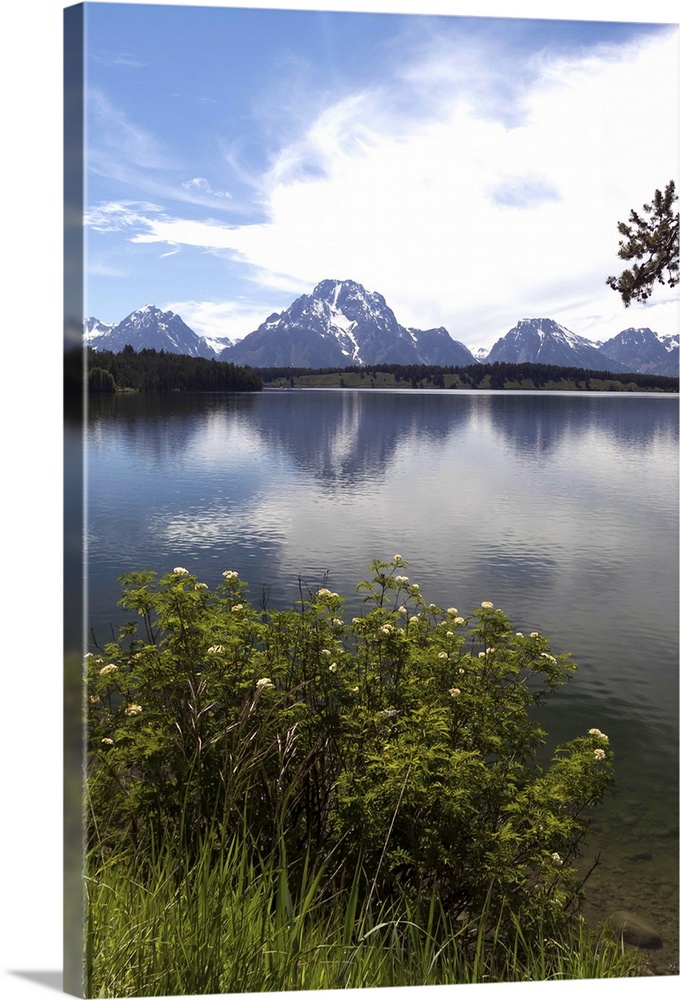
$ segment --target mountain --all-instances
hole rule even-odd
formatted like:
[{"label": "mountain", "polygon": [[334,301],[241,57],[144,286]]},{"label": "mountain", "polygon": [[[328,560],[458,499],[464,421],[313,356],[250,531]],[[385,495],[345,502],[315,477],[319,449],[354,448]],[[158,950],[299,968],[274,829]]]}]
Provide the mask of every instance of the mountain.
[{"label": "mountain", "polygon": [[84,338],[88,344],[96,350],[104,350],[119,352],[129,345],[137,351],[145,348],[198,357],[215,358],[215,352],[205,341],[191,330],[179,316],[170,311],[164,312],[152,305],[146,305],[132,313],[115,326],[108,327],[92,317],[86,320],[84,326]]},{"label": "mountain", "polygon": [[425,330],[409,329],[401,325],[381,294],[368,291],[355,281],[326,279],[316,285],[311,294],[302,294],[286,311],[271,314],[257,329],[220,354],[219,358],[239,365],[322,368],[373,365],[382,363],[405,364],[473,364],[476,360],[465,346],[453,340],[444,328]]},{"label": "mountain", "polygon": [[544,318],[522,320],[493,345],[486,359],[487,363],[501,362],[512,363],[529,362],[614,372],[621,372],[626,370],[614,360],[606,357],[601,351],[589,341],[573,333],[553,320]]},{"label": "mountain", "polygon": [[99,338],[108,334],[114,329],[115,324],[107,324],[100,321],[94,317],[87,317],[83,323],[83,342],[96,349]]},{"label": "mountain", "polygon": [[415,348],[423,359],[423,363],[444,366],[452,365],[463,366],[474,364],[477,360],[467,347],[460,342],[453,340],[447,330],[443,327],[424,330],[408,328],[413,339]]},{"label": "mountain", "polygon": [[620,364],[626,371],[633,372],[678,376],[678,338],[661,338],[649,328],[627,328],[601,345],[600,349],[604,355]]},{"label": "mountain", "polygon": [[214,337],[204,336],[203,339],[207,345],[213,352],[214,357],[217,358],[223,350],[234,345],[234,341],[228,337]]}]

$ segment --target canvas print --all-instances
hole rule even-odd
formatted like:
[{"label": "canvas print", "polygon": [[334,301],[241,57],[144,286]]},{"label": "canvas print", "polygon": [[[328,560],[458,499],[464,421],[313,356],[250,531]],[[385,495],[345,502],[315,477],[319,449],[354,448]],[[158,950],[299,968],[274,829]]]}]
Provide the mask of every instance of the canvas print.
[{"label": "canvas print", "polygon": [[65,307],[66,989],[86,997],[137,997],[674,976],[678,975],[678,23],[616,21],[91,2],[65,9]]}]

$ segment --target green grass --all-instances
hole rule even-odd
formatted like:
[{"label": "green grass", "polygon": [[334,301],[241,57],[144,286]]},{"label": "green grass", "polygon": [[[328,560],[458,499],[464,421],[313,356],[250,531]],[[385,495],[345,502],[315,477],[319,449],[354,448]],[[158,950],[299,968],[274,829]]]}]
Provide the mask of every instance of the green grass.
[{"label": "green grass", "polygon": [[331,858],[328,867],[317,868],[307,859],[301,871],[292,871],[283,851],[254,863],[252,850],[237,838],[225,843],[218,830],[204,845],[191,868],[165,848],[154,860],[117,857],[87,877],[88,921],[86,940],[86,975],[88,997],[122,997],[376,987],[617,977],[641,974],[640,959],[624,951],[617,941],[589,931],[581,921],[574,921],[569,933],[556,940],[546,928],[538,950],[516,921],[509,941],[481,915],[472,925],[447,919],[434,892],[416,901],[405,898],[390,908],[360,894],[358,872],[343,892],[330,892],[328,876],[341,860]]}]

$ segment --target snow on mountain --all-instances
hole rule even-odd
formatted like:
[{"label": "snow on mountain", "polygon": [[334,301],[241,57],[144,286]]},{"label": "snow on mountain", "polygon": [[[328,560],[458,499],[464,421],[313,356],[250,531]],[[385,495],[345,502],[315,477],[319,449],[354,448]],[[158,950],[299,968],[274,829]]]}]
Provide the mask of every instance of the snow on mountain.
[{"label": "snow on mountain", "polygon": [[286,311],[271,314],[257,329],[235,344],[227,337],[200,337],[178,315],[149,304],[136,310],[118,324],[109,324],[89,316],[82,324],[82,341],[96,351],[121,351],[129,344],[136,350],[148,348],[198,357],[213,358],[256,367],[296,367],[323,368],[388,364],[456,366],[500,362],[513,363],[530,362],[615,372],[635,372],[679,376],[679,336],[660,336],[647,328],[629,328],[603,343],[589,341],[548,318],[522,319],[489,350],[479,347],[473,354],[466,345],[454,340],[444,327],[421,330],[402,326],[381,294],[369,291],[353,280],[324,279],[310,293],[298,297]]},{"label": "snow on mountain", "polygon": [[96,351],[107,350],[120,353],[128,344],[137,351],[151,348],[168,352],[198,357],[215,358],[215,352],[206,342],[187,326],[179,316],[172,312],[165,312],[153,305],[145,305],[132,313],[115,326],[96,333],[88,342]]},{"label": "snow on mountain", "polygon": [[93,347],[96,347],[96,341],[100,338],[110,333],[114,328],[116,324],[106,324],[94,317],[88,317],[83,322],[83,342]]},{"label": "snow on mountain", "polygon": [[524,362],[539,363],[605,371],[620,372],[625,370],[614,360],[608,358],[591,342],[567,329],[550,318],[533,318],[520,320],[508,333],[494,344],[485,360],[489,363],[499,362],[516,363]]},{"label": "snow on mountain", "polygon": [[220,359],[256,366],[310,367],[363,366],[383,363],[406,364],[474,364],[474,359],[466,347],[453,340],[444,328],[423,331],[407,328],[398,323],[394,313],[380,293],[367,291],[363,286],[352,280],[325,279],[317,284],[311,293],[300,296],[284,312],[271,314],[257,329],[220,355]]},{"label": "snow on mountain", "polygon": [[205,336],[201,337],[216,357],[225,349],[234,345],[234,341],[227,337],[211,337]]},{"label": "snow on mountain", "polygon": [[605,356],[619,363],[625,371],[640,373],[671,375],[678,376],[677,338],[668,337],[663,340],[649,328],[627,328],[603,344],[601,350]]}]

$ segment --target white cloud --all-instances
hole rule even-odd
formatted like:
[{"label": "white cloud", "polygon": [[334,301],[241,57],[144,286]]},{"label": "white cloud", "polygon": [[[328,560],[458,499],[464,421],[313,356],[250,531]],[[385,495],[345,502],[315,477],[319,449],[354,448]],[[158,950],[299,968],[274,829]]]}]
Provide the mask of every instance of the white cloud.
[{"label": "white cloud", "polygon": [[[400,81],[346,98],[325,109],[302,136],[283,148],[260,183],[267,200],[268,221],[227,227],[213,220],[186,220],[151,211],[126,219],[123,212],[108,215],[135,229],[131,241],[225,251],[247,268],[276,301],[282,290],[308,290],[322,278],[352,278],[384,294],[401,322],[409,326],[445,325],[454,337],[472,346],[490,345],[523,316],[549,316],[591,339],[606,339],[627,325],[651,325],[651,321],[636,322],[605,283],[606,275],[619,272],[616,223],[649,198],[677,172],[677,33],[672,31],[625,46],[603,47],[584,56],[536,57],[513,94],[508,86],[494,116],[493,90],[499,79],[513,80],[506,67],[488,65],[488,51],[467,49],[464,62],[447,59],[439,38],[435,56],[402,68]],[[670,296],[653,314],[665,324],[660,334],[677,330],[677,301]],[[407,113],[396,116],[405,81],[413,88]],[[204,192],[210,187],[203,177],[188,183]],[[492,83],[481,87],[485,65]]]},{"label": "white cloud", "polygon": [[231,199],[230,192],[214,190],[206,178],[202,177],[195,177],[188,181],[182,182],[182,186],[185,190],[192,191],[196,191],[213,196],[218,198]]},{"label": "white cloud", "polygon": [[93,133],[92,138],[98,139],[88,149],[90,169],[108,171],[114,163],[120,165],[126,164],[147,170],[162,170],[175,166],[164,146],[151,133],[132,122],[126,115],[113,105],[103,93],[95,89],[88,93],[87,107],[89,114],[89,128]]},{"label": "white cloud", "polygon": [[226,302],[185,300],[168,302],[162,307],[179,315],[190,328],[200,336],[210,338],[220,338],[227,337],[233,340],[238,340],[257,329],[266,317],[267,311],[260,302],[240,298],[235,300]]}]

